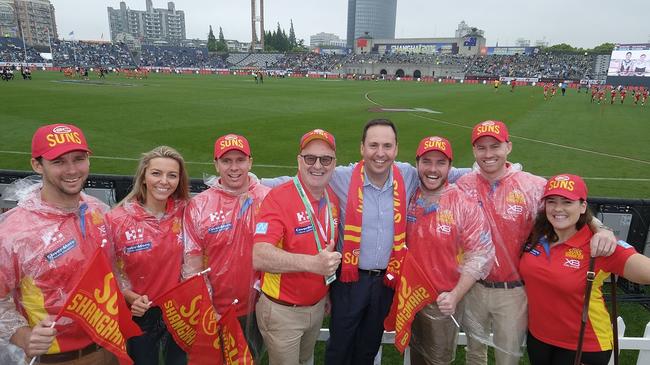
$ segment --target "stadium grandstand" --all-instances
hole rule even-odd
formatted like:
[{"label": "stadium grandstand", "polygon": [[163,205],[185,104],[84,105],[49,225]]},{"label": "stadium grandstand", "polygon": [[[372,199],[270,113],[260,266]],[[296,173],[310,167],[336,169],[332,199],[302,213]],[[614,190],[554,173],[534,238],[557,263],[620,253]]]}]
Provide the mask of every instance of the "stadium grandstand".
[{"label": "stadium grandstand", "polygon": [[[610,59],[609,55],[592,55],[549,53],[502,55],[477,55],[398,53],[331,54],[309,53],[248,53],[210,54],[205,47],[185,47],[161,45],[144,45],[138,50],[131,50],[123,43],[73,41],[53,41],[52,46],[52,66],[57,67],[88,67],[125,68],[143,67],[158,68],[280,70],[299,73],[370,74],[393,76],[386,69],[404,68],[406,76],[420,77],[408,72],[410,66],[429,67],[436,75],[458,78],[486,78],[511,77],[577,80],[586,78],[597,79],[605,77]],[[25,62],[25,54],[21,40],[14,38],[0,38],[0,64],[20,64]],[[48,62],[34,49],[27,46],[27,63],[39,64]],[[431,75],[423,72],[422,76]]]}]

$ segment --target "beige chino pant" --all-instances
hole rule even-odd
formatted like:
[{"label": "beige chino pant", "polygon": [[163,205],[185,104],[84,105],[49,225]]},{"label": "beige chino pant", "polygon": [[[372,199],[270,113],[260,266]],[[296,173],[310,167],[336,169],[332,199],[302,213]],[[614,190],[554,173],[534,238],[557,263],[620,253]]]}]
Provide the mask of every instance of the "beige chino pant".
[{"label": "beige chino pant", "polygon": [[299,307],[287,306],[273,302],[262,294],[256,306],[257,322],[268,351],[270,365],[300,365],[307,364],[313,356],[314,348],[318,338],[323,319],[326,297],[313,306]]}]

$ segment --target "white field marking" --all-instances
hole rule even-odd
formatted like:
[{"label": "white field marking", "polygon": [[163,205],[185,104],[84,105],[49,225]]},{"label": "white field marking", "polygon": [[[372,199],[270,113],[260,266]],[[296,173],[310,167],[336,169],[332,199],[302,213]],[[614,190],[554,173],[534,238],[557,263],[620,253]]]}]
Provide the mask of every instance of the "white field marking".
[{"label": "white field marking", "polygon": [[[382,111],[391,112],[422,112],[434,114],[442,114],[442,112],[436,111],[430,109],[424,108],[382,108]],[[382,105],[376,102],[369,97],[370,92],[366,92],[364,96],[366,100],[376,105],[381,106],[383,106]]]},{"label": "white field marking", "polygon": [[[611,154],[590,150],[554,143],[550,142],[523,137],[510,134],[511,137],[525,140],[537,143],[549,145],[582,152],[594,154],[607,157],[640,163],[650,165],[650,161],[643,160],[617,155]],[[449,125],[455,126],[467,129],[474,129],[471,127],[457,123],[449,122],[438,119],[417,114],[411,114],[414,116],[420,118],[434,121]],[[383,106],[369,98],[369,91],[365,95],[366,100],[376,105]]]},{"label": "white field marking", "polygon": [[382,105],[376,102],[371,99],[370,98],[369,96],[370,92],[366,92],[364,96],[366,100],[373,104],[380,106],[382,106]]},{"label": "white field marking", "polygon": [[[607,157],[629,161],[650,165],[650,161],[647,161],[628,157],[601,152],[570,146],[535,139],[524,137],[514,135],[510,134],[510,137],[547,145],[588,153],[594,154]],[[444,121],[436,118],[433,118],[416,114],[412,114],[413,116],[442,123],[449,125],[460,127],[467,129],[472,129],[474,128],[456,123]]]},{"label": "white field marking", "polygon": [[[135,158],[120,157],[110,156],[105,156],[91,155],[91,158],[110,160],[133,161],[139,161],[139,159]],[[290,169],[294,169],[298,167],[296,166],[274,165],[258,164],[254,164],[255,167],[275,168]],[[0,153],[5,154],[30,155],[32,154],[28,152],[16,151],[6,151],[0,150]],[[203,165],[214,165],[214,162],[201,162],[185,161],[186,164]]]}]

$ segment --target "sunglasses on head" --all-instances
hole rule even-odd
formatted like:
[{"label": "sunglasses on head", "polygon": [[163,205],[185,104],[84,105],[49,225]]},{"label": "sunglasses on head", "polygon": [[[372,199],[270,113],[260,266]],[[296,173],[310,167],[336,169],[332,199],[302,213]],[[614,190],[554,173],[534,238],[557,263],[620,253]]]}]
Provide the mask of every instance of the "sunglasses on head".
[{"label": "sunglasses on head", "polygon": [[303,159],[306,164],[310,166],[315,164],[317,160],[320,160],[320,164],[325,167],[330,165],[334,160],[335,159],[333,156],[329,156],[325,155],[323,156],[309,155],[300,155]]}]

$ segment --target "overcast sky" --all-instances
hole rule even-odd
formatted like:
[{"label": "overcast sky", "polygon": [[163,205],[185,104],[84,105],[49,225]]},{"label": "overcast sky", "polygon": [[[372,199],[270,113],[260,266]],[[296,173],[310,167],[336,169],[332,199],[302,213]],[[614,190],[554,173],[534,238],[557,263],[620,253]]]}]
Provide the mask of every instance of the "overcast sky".
[{"label": "overcast sky", "polygon": [[[568,43],[574,46],[590,48],[603,42],[622,43],[643,43],[650,42],[649,0],[543,0],[491,0],[438,1],[432,0],[397,0],[396,38],[419,37],[453,37],[459,22],[464,19],[470,26],[484,29],[488,45],[514,45],[516,39],[545,40],[551,45],[559,43]],[[278,21],[288,33],[290,20],[293,19],[296,36],[305,40],[305,44],[309,45],[309,36],[321,32],[334,33],[345,39],[347,22],[347,0],[265,0],[265,28],[276,29]],[[225,38],[249,41],[251,37],[250,16],[250,0],[176,0],[176,9],[185,11],[187,37],[206,39],[209,25],[213,26],[216,36],[220,25],[223,29]],[[119,8],[120,0],[50,0],[55,6],[59,36],[67,38],[70,32],[74,30],[76,39],[89,40],[110,39],[106,6]],[[127,6],[135,10],[145,10],[145,0],[126,0]],[[155,8],[167,8],[167,0],[152,0]]]}]

